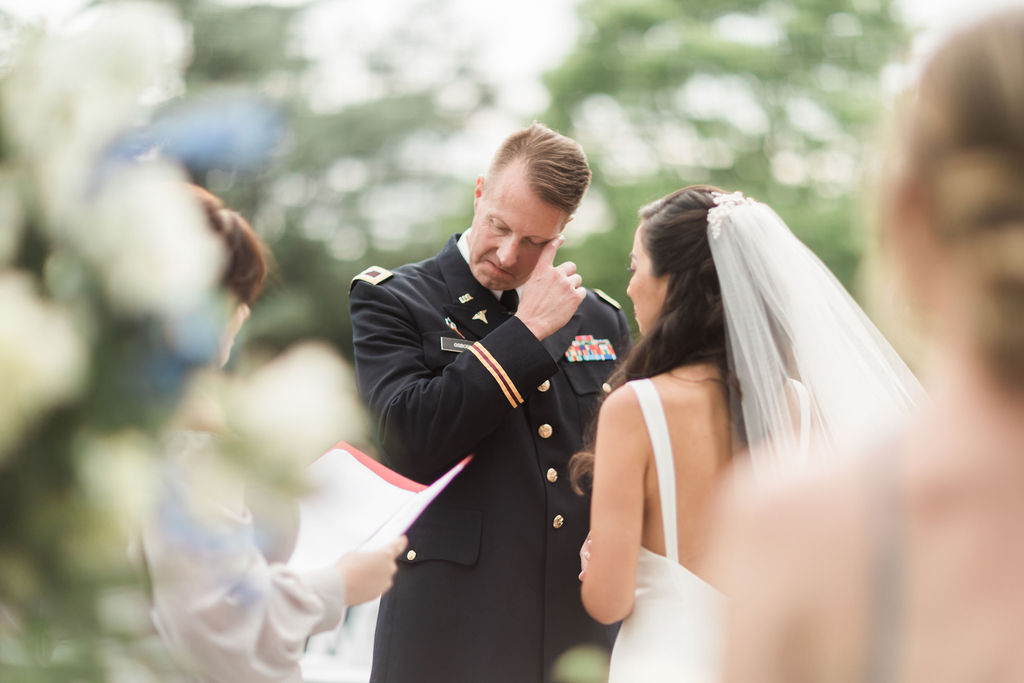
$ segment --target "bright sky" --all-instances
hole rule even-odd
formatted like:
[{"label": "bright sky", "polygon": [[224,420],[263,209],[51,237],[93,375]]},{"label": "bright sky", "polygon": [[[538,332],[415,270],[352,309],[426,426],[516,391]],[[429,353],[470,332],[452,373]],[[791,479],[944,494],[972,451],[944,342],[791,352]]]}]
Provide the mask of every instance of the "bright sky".
[{"label": "bright sky", "polygon": [[[422,11],[436,6],[428,0],[330,0],[318,3],[308,27],[310,41],[328,47],[317,51],[329,53],[329,59],[339,62],[334,66],[345,68],[344,60],[351,57],[353,40],[371,44],[389,29],[392,17],[403,16],[417,9],[426,20],[432,19],[456,40],[468,41],[477,40],[484,46],[481,57],[485,71],[500,74],[504,90],[499,108],[525,115],[543,109],[545,96],[536,80],[536,75],[553,66],[572,48],[577,28],[574,9],[582,0],[519,0],[514,3],[480,2],[476,0],[451,0],[447,17]],[[919,55],[925,52],[947,32],[1003,6],[1024,5],[1024,0],[897,0],[909,24],[918,30],[914,52]],[[89,0],[0,0],[0,9],[28,19],[58,24],[86,5]],[[301,5],[304,0],[261,0],[280,5]],[[224,4],[238,5],[253,4],[253,0],[218,0]],[[356,85],[347,79],[348,92],[361,90]],[[421,68],[430,69],[432,64],[426,63]]]},{"label": "bright sky", "polygon": [[[491,149],[506,131],[523,124],[523,119],[545,108],[547,95],[536,76],[555,65],[573,48],[578,27],[574,9],[582,0],[518,0],[514,3],[460,0],[438,3],[427,0],[320,0],[307,15],[300,49],[317,60],[321,72],[316,81],[314,106],[333,110],[351,101],[372,98],[382,86],[379,78],[367,69],[358,56],[400,40],[391,55],[397,60],[412,54],[402,63],[401,77],[411,81],[442,83],[456,71],[461,55],[416,47],[417,34],[396,36],[396,17],[401,17],[422,36],[442,35],[454,46],[468,46],[474,56],[478,70],[491,75],[500,86],[496,105],[489,113],[468,119],[459,148],[431,158],[442,159],[452,169],[473,176],[484,160],[482,150]],[[923,55],[947,32],[1005,5],[1024,5],[1024,0],[897,0],[909,25],[917,30],[914,54]],[[88,0],[0,0],[0,8],[23,18],[59,25],[87,4]],[[461,102],[474,101],[474,93],[466,91],[467,86],[455,80],[438,93],[438,102],[458,108]],[[888,91],[898,90],[914,69],[895,64],[883,74],[883,83]],[[304,0],[260,0],[280,5],[301,5]],[[239,5],[254,4],[252,0],[218,0],[224,4]],[[872,3],[876,0],[856,0],[861,3]]]},{"label": "bright sky", "polygon": [[[575,29],[573,9],[581,0],[519,0],[515,3],[496,3],[473,0],[454,0],[462,30],[494,31],[488,38],[490,57],[497,64],[535,73],[555,63],[572,46]],[[899,0],[902,10],[910,25],[922,28],[917,43],[927,46],[948,30],[980,16],[998,7],[1024,4],[1023,0]],[[28,18],[60,21],[85,5],[88,0],[0,0],[0,9]],[[414,4],[416,0],[376,0],[370,3],[359,0],[335,0],[334,4],[355,24],[379,23],[393,16],[400,16],[404,7]],[[301,4],[302,0],[263,0],[280,5]],[[220,0],[225,4],[251,4],[251,0]]]},{"label": "bright sky", "polygon": [[[573,47],[578,29],[574,8],[584,0],[518,0],[514,3],[459,0],[437,3],[426,0],[319,0],[308,13],[301,49],[317,59],[321,72],[316,84],[314,105],[333,110],[353,100],[372,98],[382,84],[357,56],[396,40],[394,17],[413,18],[418,31],[443,36],[454,46],[476,46],[477,69],[493,76],[500,85],[497,102],[490,119],[479,117],[469,123],[486,131],[465,131],[477,141],[521,124],[523,118],[546,108],[546,93],[536,76],[557,64]],[[917,30],[913,54],[924,55],[945,33],[1005,5],[1024,6],[1024,0],[897,0],[909,25]],[[415,55],[402,63],[402,78],[424,82],[444,82],[462,56],[412,48],[393,52],[398,60],[405,54]],[[88,4],[89,0],[0,0],[0,11],[58,26]],[[896,91],[913,71],[895,64],[882,75],[886,90]],[[474,96],[461,90],[457,81],[439,93],[439,103],[450,101],[454,107]],[[256,0],[277,5],[302,5],[305,0]],[[228,5],[255,4],[254,0],[217,0]],[[876,0],[856,0],[860,3],[872,3]]]},{"label": "bright sky", "polygon": [[[407,157],[421,163],[432,163],[461,177],[473,177],[486,165],[489,152],[508,131],[522,125],[528,117],[545,108],[547,95],[536,76],[557,64],[574,46],[578,29],[574,8],[583,0],[518,0],[514,3],[458,0],[441,3],[425,0],[320,0],[307,15],[300,48],[316,60],[320,71],[315,81],[313,105],[332,110],[352,101],[373,98],[383,86],[380,77],[370,71],[358,56],[377,49],[387,58],[401,60],[399,77],[411,82],[448,83],[437,92],[437,103],[459,109],[461,104],[476,102],[472,86],[453,78],[464,57],[449,50],[418,49],[417,39],[442,37],[454,47],[463,46],[477,61],[473,65],[499,85],[495,107],[467,119],[464,128],[439,148],[436,140],[409,140]],[[916,30],[914,55],[926,54],[944,34],[1005,5],[1024,6],[1024,0],[897,0],[909,25]],[[0,9],[30,20],[59,25],[87,4],[89,0],[0,0]],[[575,234],[581,238],[592,228],[607,227],[603,202],[591,191],[577,218]],[[402,189],[402,202],[379,196],[372,204],[381,207],[400,206],[426,216],[436,211],[437,197],[424,198],[424,206],[410,206],[408,189]],[[909,81],[915,66],[893,65],[883,73],[883,87],[893,93]],[[330,175],[348,183],[353,173],[342,162]],[[384,214],[381,226],[412,224],[403,218]],[[302,0],[259,0],[280,5],[302,4]],[[239,5],[254,4],[252,0],[217,0],[224,4]],[[411,34],[396,34],[399,16],[403,27],[414,27]],[[644,160],[642,154],[624,154],[633,163]],[[747,37],[758,27],[744,26]],[[409,236],[392,235],[400,243]],[[855,0],[869,5],[877,0]],[[432,149],[423,155],[421,147]]]}]

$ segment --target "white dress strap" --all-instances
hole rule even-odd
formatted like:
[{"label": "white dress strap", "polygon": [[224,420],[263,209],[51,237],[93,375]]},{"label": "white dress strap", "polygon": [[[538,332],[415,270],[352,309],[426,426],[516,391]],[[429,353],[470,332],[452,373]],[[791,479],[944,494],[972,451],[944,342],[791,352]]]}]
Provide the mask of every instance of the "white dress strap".
[{"label": "white dress strap", "polygon": [[799,422],[797,426],[799,441],[799,454],[801,464],[809,461],[810,450],[811,420],[811,406],[809,393],[803,383],[788,377],[785,382],[795,395],[799,411]]},{"label": "white dress strap", "polygon": [[666,557],[678,564],[678,537],[676,527],[676,503],[674,462],[669,434],[663,406],[653,382],[649,379],[641,379],[628,382],[637,395],[651,442],[655,460],[665,538]]}]

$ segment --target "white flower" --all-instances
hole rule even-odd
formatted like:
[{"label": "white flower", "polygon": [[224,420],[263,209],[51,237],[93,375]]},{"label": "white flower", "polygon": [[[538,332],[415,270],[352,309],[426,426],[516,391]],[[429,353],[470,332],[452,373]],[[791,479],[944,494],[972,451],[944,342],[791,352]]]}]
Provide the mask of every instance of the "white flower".
[{"label": "white flower", "polygon": [[108,297],[123,310],[172,317],[193,309],[216,288],[226,256],[222,243],[207,225],[196,201],[183,185],[183,178],[175,168],[154,164],[140,167],[126,167],[110,178],[103,192],[84,215],[90,217],[70,239],[101,270]]},{"label": "white flower", "polygon": [[296,345],[230,389],[226,409],[228,423],[246,442],[259,451],[255,455],[292,464],[297,467],[307,465],[338,441],[355,439],[362,435],[363,426],[361,406],[355,394],[352,373],[340,356],[324,342],[303,342]]},{"label": "white flower", "polygon": [[94,174],[98,154],[114,135],[139,119],[145,101],[154,90],[172,91],[180,77],[186,55],[185,30],[169,8],[153,3],[119,3],[94,10],[82,19],[86,25],[77,31],[42,39],[27,47],[4,85],[2,101],[3,127],[16,152],[31,165],[33,181],[41,196],[40,204],[47,213],[49,227],[60,229],[74,222],[76,205],[81,201]]},{"label": "white flower", "polygon": [[103,513],[104,519],[117,526],[116,530],[122,534],[130,534],[150,512],[155,502],[157,481],[157,444],[147,435],[132,428],[112,434],[90,436],[84,439],[78,453],[76,464],[77,473],[86,497],[95,508]]},{"label": "white flower", "polygon": [[86,345],[76,331],[69,313],[37,295],[33,278],[23,273],[5,270],[0,276],[0,400],[0,458],[44,412],[76,396],[82,386],[87,364]]},{"label": "white flower", "polygon": [[23,230],[24,210],[18,195],[17,180],[15,173],[9,169],[0,169],[0,266],[9,263],[14,256],[19,245]]}]

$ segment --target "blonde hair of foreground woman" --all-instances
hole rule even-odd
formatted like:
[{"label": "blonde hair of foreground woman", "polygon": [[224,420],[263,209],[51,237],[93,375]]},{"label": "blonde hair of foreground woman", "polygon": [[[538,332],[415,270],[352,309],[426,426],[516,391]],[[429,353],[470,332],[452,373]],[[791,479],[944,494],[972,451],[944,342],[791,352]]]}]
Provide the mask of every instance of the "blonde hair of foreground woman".
[{"label": "blonde hair of foreground woman", "polygon": [[1024,8],[996,14],[950,38],[933,54],[905,108],[884,204],[886,246],[894,258],[908,294],[924,314],[931,346],[925,376],[933,399],[903,433],[865,457],[770,490],[752,492],[741,482],[726,496],[713,555],[714,579],[729,597],[725,681],[783,682],[1024,680],[1024,535],[1021,522],[1024,518]]}]

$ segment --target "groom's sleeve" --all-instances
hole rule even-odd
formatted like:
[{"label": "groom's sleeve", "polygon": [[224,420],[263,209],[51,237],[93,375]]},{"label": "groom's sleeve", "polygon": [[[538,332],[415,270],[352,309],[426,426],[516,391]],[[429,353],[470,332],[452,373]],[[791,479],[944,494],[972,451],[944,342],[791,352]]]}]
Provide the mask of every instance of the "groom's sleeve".
[{"label": "groom's sleeve", "polygon": [[[518,318],[512,317],[478,341],[465,340],[459,353],[436,350],[444,325],[440,303],[417,317],[410,308],[412,299],[387,284],[375,285],[356,282],[349,295],[358,390],[373,419],[374,434],[389,466],[405,476],[428,483],[473,450],[475,446],[525,401],[528,394],[558,370],[547,350]],[[422,329],[417,320],[437,319],[436,329]]]}]

